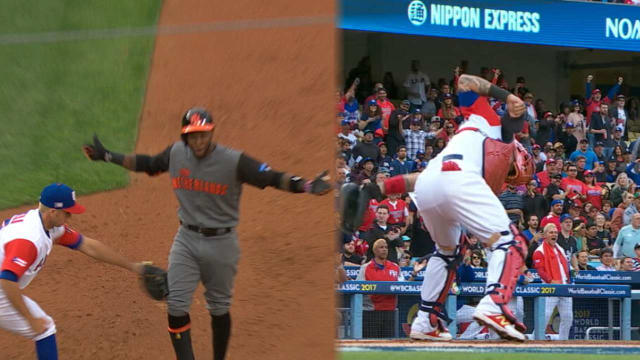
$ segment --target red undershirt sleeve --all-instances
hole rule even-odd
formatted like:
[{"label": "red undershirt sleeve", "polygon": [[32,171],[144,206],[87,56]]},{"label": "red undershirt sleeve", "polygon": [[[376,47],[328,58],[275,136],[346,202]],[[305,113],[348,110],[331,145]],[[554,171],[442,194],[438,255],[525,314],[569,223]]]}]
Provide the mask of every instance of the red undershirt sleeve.
[{"label": "red undershirt sleeve", "polygon": [[37,257],[37,250],[35,246],[32,242],[25,239],[16,239],[7,243],[4,248],[5,254],[4,260],[1,266],[0,271],[4,271],[7,270],[13,272],[18,278],[23,275],[26,271],[35,261]]}]

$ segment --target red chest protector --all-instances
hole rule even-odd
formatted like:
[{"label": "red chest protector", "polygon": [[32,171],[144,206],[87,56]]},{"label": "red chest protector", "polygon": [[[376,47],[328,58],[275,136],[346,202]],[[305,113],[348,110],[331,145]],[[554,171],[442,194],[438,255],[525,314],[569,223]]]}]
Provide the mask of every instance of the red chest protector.
[{"label": "red chest protector", "polygon": [[535,172],[535,164],[531,155],[517,140],[507,143],[487,137],[483,143],[483,151],[484,155],[483,162],[483,177],[489,186],[495,194],[500,194],[504,182],[516,185],[524,184],[532,179]]}]

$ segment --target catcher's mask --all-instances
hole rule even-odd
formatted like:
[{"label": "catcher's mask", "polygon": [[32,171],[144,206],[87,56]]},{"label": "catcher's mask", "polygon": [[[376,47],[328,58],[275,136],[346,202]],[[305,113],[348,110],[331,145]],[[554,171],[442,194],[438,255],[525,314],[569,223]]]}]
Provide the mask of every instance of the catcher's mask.
[{"label": "catcher's mask", "polygon": [[215,125],[212,117],[208,111],[203,108],[194,107],[186,111],[182,118],[181,126],[181,136],[182,140],[186,143],[186,137],[188,133],[196,132],[200,132],[213,131]]}]

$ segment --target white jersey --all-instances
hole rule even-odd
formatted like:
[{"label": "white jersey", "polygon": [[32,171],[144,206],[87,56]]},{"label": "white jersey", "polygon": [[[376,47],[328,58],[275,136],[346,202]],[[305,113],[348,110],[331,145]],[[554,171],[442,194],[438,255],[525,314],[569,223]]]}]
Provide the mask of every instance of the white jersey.
[{"label": "white jersey", "polygon": [[[7,264],[14,269],[19,269],[22,274],[19,274],[18,283],[20,289],[24,289],[35,277],[42,268],[46,260],[52,249],[52,245],[56,242],[72,248],[78,247],[82,239],[81,235],[66,226],[55,227],[47,232],[44,228],[38,209],[34,209],[25,213],[13,216],[13,217],[4,221],[0,230],[0,262],[5,270]],[[35,259],[31,261],[20,256],[14,256],[10,259],[5,259],[5,245],[14,240],[25,240],[31,243],[35,248],[36,252]]]}]

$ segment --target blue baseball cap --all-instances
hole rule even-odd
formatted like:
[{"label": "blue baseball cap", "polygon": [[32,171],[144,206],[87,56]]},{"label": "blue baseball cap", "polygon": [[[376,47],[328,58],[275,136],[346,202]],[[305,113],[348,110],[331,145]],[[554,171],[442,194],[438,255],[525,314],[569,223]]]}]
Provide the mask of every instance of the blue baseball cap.
[{"label": "blue baseball cap", "polygon": [[557,200],[553,200],[551,203],[551,206],[553,206],[557,204],[563,204],[563,201],[558,199],[555,199]]},{"label": "blue baseball cap", "polygon": [[350,125],[350,122],[347,120],[342,120],[341,123],[342,126],[346,125]]},{"label": "blue baseball cap", "polygon": [[368,104],[369,106],[378,105],[376,100],[375,99],[371,99]]},{"label": "blue baseball cap", "polygon": [[76,200],[75,191],[65,184],[59,183],[52,183],[43,189],[40,196],[40,203],[49,208],[62,210],[74,214],[80,214],[85,211],[85,207],[77,203]]},{"label": "blue baseball cap", "polygon": [[567,219],[571,219],[572,221],[572,216],[569,214],[566,213],[564,214],[560,217],[560,222],[563,222]]}]

